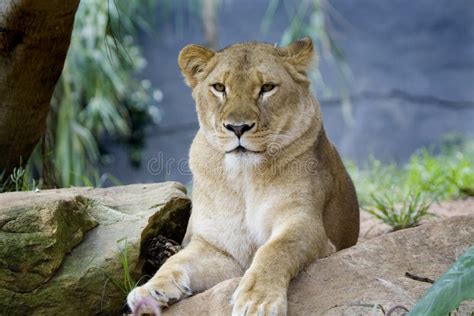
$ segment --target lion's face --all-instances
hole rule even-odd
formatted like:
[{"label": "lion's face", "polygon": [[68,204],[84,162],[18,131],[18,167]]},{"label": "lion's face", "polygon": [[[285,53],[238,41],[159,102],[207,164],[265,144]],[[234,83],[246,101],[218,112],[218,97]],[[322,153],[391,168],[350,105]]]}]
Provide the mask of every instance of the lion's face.
[{"label": "lion's face", "polygon": [[182,50],[179,57],[179,64],[188,84],[193,88],[193,96],[196,102],[201,129],[211,145],[229,157],[249,158],[255,161],[272,151],[280,150],[300,136],[314,107],[311,99],[306,71],[310,64],[313,56],[312,42],[308,39],[296,42],[285,48],[277,48],[267,44],[248,43],[234,45],[216,53],[196,45],[189,45]]}]

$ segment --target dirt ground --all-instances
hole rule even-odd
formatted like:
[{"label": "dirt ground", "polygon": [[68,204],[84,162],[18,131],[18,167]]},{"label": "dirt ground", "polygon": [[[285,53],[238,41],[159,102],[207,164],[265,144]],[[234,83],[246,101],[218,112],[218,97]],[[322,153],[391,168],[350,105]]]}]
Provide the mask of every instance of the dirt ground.
[{"label": "dirt ground", "polygon": [[[430,213],[436,215],[422,221],[421,224],[436,221],[443,218],[465,215],[474,215],[474,197],[469,197],[469,198],[433,203],[430,208]],[[365,211],[361,210],[360,221],[361,219],[359,241],[360,242],[391,232],[391,227],[383,223]]]}]

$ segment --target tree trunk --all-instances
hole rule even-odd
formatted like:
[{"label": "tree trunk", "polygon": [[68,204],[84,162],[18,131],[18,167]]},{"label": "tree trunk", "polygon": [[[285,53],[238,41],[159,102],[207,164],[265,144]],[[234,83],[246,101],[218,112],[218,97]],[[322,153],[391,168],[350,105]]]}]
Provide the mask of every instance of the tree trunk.
[{"label": "tree trunk", "polygon": [[10,174],[14,168],[25,164],[28,160],[31,153],[45,131],[47,117],[53,92],[62,70],[69,45],[75,14],[80,0],[0,0],[0,173]]}]

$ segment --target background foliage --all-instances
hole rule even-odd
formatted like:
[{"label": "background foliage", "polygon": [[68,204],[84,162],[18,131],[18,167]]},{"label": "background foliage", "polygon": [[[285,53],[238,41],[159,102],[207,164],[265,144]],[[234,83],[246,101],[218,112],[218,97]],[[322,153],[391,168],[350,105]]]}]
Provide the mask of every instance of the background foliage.
[{"label": "background foliage", "polygon": [[132,163],[139,161],[139,150],[143,137],[143,130],[148,123],[159,119],[157,103],[160,99],[159,91],[153,89],[148,80],[138,81],[135,76],[147,64],[139,48],[133,39],[139,28],[147,29],[149,25],[149,14],[154,5],[155,1],[121,0],[85,0],[80,3],[77,13],[69,51],[61,78],[54,93],[48,131],[51,139],[42,158],[53,163],[51,169],[55,174],[53,186],[66,187],[84,185],[101,185],[106,179],[98,174],[97,166],[101,159],[100,140],[105,134],[115,137],[129,145]]},{"label": "background foliage", "polygon": [[436,150],[424,148],[413,154],[407,163],[401,167],[395,164],[382,164],[379,160],[372,159],[363,167],[358,167],[351,162],[345,162],[350,174],[355,183],[360,204],[366,206],[372,203],[374,195],[388,193],[396,200],[404,200],[408,193],[423,193],[425,197],[433,201],[437,201],[462,197],[473,195],[474,181],[474,142],[466,141],[454,146],[444,146],[436,155]]},{"label": "background foliage", "polygon": [[290,23],[282,35],[281,45],[287,45],[297,39],[305,36],[309,36],[317,46],[318,57],[324,59],[334,66],[338,83],[338,91],[332,91],[325,85],[323,77],[318,67],[314,68],[310,75],[313,84],[316,91],[320,97],[336,97],[340,99],[342,107],[342,112],[345,119],[348,124],[352,124],[351,105],[349,91],[349,87],[352,79],[352,75],[349,66],[346,61],[343,50],[337,45],[332,35],[328,21],[332,17],[340,17],[328,1],[318,0],[300,1],[295,7],[291,6],[284,0],[270,0],[269,5],[261,26],[263,32],[267,31],[271,25],[272,19],[277,8],[281,3],[286,9]]}]

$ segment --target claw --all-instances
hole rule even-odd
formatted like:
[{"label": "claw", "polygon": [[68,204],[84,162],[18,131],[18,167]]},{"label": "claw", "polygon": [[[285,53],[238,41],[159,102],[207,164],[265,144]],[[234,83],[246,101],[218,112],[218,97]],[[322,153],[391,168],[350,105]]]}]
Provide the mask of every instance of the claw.
[{"label": "claw", "polygon": [[180,285],[173,277],[173,284],[183,293],[187,296],[193,295],[192,294],[192,292],[190,288],[184,285]]},{"label": "claw", "polygon": [[188,296],[192,295],[192,291],[189,287],[185,286],[183,286],[183,288],[185,291],[185,292]]},{"label": "claw", "polygon": [[150,293],[153,298],[157,301],[161,303],[162,306],[167,307],[168,307],[168,299],[165,294],[157,290],[151,290]]}]

